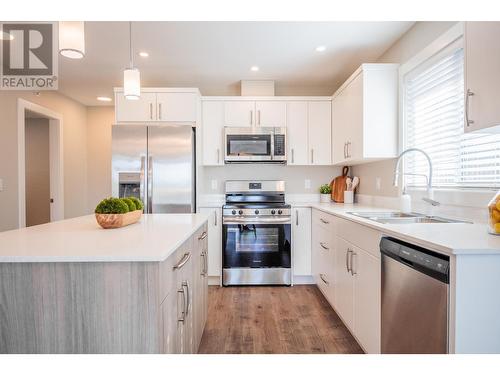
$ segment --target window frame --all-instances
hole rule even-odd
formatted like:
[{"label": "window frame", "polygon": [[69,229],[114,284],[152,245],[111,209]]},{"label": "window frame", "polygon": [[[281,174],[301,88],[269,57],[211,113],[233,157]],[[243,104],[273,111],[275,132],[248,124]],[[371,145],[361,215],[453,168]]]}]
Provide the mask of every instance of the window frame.
[{"label": "window frame", "polygon": [[[418,69],[421,65],[438,58],[455,44],[464,46],[464,22],[459,22],[406,62],[399,67],[399,115],[398,137],[399,153],[403,152],[407,148],[406,141],[407,132],[406,125],[406,116],[405,109],[406,105],[405,98],[405,78],[407,74]],[[485,195],[489,197],[492,191],[496,191],[496,188],[462,187],[457,186],[455,187],[433,187],[433,191],[437,192],[443,199],[449,192],[453,192],[454,199],[452,204],[456,204],[457,200],[457,193],[465,203],[471,200],[471,205],[476,206],[477,197]],[[407,186],[408,193],[420,194],[427,189],[424,187]],[[403,179],[403,183],[399,184],[399,193],[401,193],[404,183]],[[402,163],[403,172],[405,171],[406,163]]]}]

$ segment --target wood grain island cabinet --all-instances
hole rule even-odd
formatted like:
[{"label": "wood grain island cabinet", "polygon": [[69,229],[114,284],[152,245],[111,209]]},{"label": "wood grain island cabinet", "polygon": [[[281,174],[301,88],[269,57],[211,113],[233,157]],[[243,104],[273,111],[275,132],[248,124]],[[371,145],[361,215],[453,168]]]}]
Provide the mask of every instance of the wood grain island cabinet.
[{"label": "wood grain island cabinet", "polygon": [[[19,259],[0,248],[0,353],[197,353],[207,316],[208,285],[207,281],[208,265],[207,258],[208,232],[206,215],[194,214],[190,215],[167,215],[163,218],[158,215],[144,215],[139,224],[111,231],[98,229],[91,216],[67,220],[47,225],[0,233],[0,239],[6,248],[22,236],[28,245],[39,239],[39,254],[43,254],[44,245],[64,243],[73,231],[75,248],[66,252],[66,258],[50,260],[51,252],[44,257]],[[99,248],[99,240],[103,250],[99,255],[95,249],[88,248],[88,257],[84,256],[77,244],[85,232],[90,238],[87,243]],[[124,251],[109,251],[111,243],[122,245]],[[57,239],[53,239],[62,228],[68,230]],[[159,237],[163,231],[163,245]],[[104,261],[113,256],[114,260]]]}]

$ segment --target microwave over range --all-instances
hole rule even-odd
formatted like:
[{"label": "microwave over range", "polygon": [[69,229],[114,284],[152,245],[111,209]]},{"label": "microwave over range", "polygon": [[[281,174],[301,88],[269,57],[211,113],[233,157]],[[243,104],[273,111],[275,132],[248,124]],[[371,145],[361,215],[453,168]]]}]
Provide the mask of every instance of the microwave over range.
[{"label": "microwave over range", "polygon": [[255,162],[264,163],[286,163],[286,158],[287,154],[286,149],[286,128],[282,127],[259,127],[253,128],[231,127],[226,127],[224,131],[225,149],[225,163],[251,163]]}]

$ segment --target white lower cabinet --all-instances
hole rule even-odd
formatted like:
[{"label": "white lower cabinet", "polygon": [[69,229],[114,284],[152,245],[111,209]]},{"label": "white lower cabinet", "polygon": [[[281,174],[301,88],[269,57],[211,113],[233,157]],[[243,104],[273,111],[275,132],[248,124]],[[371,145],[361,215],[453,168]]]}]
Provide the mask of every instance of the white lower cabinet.
[{"label": "white lower cabinet", "polygon": [[293,276],[311,276],[311,208],[293,208],[292,221],[292,258]]},{"label": "white lower cabinet", "polygon": [[[375,255],[374,248],[378,248],[380,234],[359,224],[336,217],[317,210],[313,208],[312,215],[312,271],[315,283],[325,296],[362,347],[368,353],[380,353],[380,320],[381,294],[380,257]],[[365,250],[353,244],[343,237],[351,238],[354,232],[363,238],[355,238],[354,242],[367,246],[370,250]]]},{"label": "white lower cabinet", "polygon": [[199,211],[210,215],[208,222],[208,276],[211,278],[220,278],[222,274],[222,208],[206,207],[201,207]]},{"label": "white lower cabinet", "polygon": [[337,244],[336,265],[335,274],[336,292],[334,304],[335,309],[341,317],[346,325],[352,330],[353,329],[354,313],[354,279],[351,273],[351,258],[352,246],[346,241],[339,237],[337,237]]},{"label": "white lower cabinet", "polygon": [[167,290],[160,289],[162,294],[166,292],[166,297],[161,301],[160,308],[161,353],[182,354],[197,353],[207,318],[208,308],[207,256],[208,236],[208,229],[206,225],[201,228],[161,265],[160,278],[162,282],[170,286]]},{"label": "white lower cabinet", "polygon": [[381,268],[380,259],[375,257],[361,249],[354,247],[353,260],[352,265],[354,276],[354,334],[367,353],[380,353],[380,323],[381,317],[380,313],[381,299],[380,270]]}]

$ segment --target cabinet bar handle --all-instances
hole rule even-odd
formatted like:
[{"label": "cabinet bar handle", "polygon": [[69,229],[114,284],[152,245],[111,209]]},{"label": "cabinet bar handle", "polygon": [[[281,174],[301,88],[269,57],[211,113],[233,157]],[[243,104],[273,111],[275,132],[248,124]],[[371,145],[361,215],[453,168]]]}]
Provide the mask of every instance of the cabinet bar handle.
[{"label": "cabinet bar handle", "polygon": [[470,97],[476,95],[469,89],[467,89],[467,91],[465,101],[465,110],[466,126],[468,127],[473,124],[474,124],[474,121],[469,119],[469,99]]},{"label": "cabinet bar handle", "polygon": [[198,240],[203,240],[207,237],[207,233],[205,230],[198,238]]},{"label": "cabinet bar handle", "polygon": [[150,120],[154,119],[153,118],[153,105],[154,104],[150,103]]},{"label": "cabinet bar handle", "polygon": [[162,105],[163,104],[159,103],[158,108],[158,116],[161,121],[162,118]]},{"label": "cabinet bar handle", "polygon": [[347,157],[350,158],[351,158],[350,149],[351,142],[349,140],[347,143]]},{"label": "cabinet bar handle", "polygon": [[291,152],[291,160],[292,158],[291,162],[293,165],[294,161],[294,150],[292,147]]},{"label": "cabinet bar handle", "polygon": [[261,111],[259,110],[257,111],[258,119],[258,125],[262,124],[261,123]]},{"label": "cabinet bar handle", "polygon": [[187,253],[185,253],[183,257],[173,268],[174,270],[179,269],[181,269],[189,260],[191,256],[191,253],[189,252]]},{"label": "cabinet bar handle", "polygon": [[314,149],[311,149],[311,164],[314,164]]},{"label": "cabinet bar handle", "polygon": [[253,110],[250,110],[250,125],[253,125]]},{"label": "cabinet bar handle", "polygon": [[346,141],[344,144],[344,157],[346,160],[347,156],[346,149],[347,143]]},{"label": "cabinet bar handle", "polygon": [[299,224],[299,214],[297,209],[296,211],[296,226],[300,225]]},{"label": "cabinet bar handle", "polygon": [[326,250],[329,250],[329,246],[328,248],[323,242],[321,242],[319,243],[322,248]]},{"label": "cabinet bar handle", "polygon": [[327,285],[329,285],[329,282],[325,279],[325,275],[320,273],[319,275],[322,281]]},{"label": "cabinet bar handle", "polygon": [[358,255],[353,251],[351,251],[351,275],[353,276],[357,274],[357,272],[354,272],[353,266],[354,262],[354,256]]},{"label": "cabinet bar handle", "polygon": [[322,218],[320,218],[320,221],[325,224],[329,224],[330,223]]},{"label": "cabinet bar handle", "polygon": [[185,286],[186,288],[186,295],[185,293],[186,301],[186,316],[189,315],[190,307],[190,290],[188,281],[183,281],[182,285],[184,289]]},{"label": "cabinet bar handle", "polygon": [[217,226],[218,225],[217,222],[218,221],[217,216],[217,211],[214,211],[214,226]]},{"label": "cabinet bar handle", "polygon": [[217,164],[221,163],[220,162],[220,150],[218,147],[217,152]]},{"label": "cabinet bar handle", "polygon": [[182,288],[178,290],[178,294],[182,294],[182,308],[181,315],[180,319],[178,316],[178,321],[183,322],[184,324],[186,313],[186,303],[184,294],[184,289],[182,286]]},{"label": "cabinet bar handle", "polygon": [[349,258],[351,250],[349,248],[348,251],[346,253],[346,269],[348,273],[350,272],[349,263]]}]

